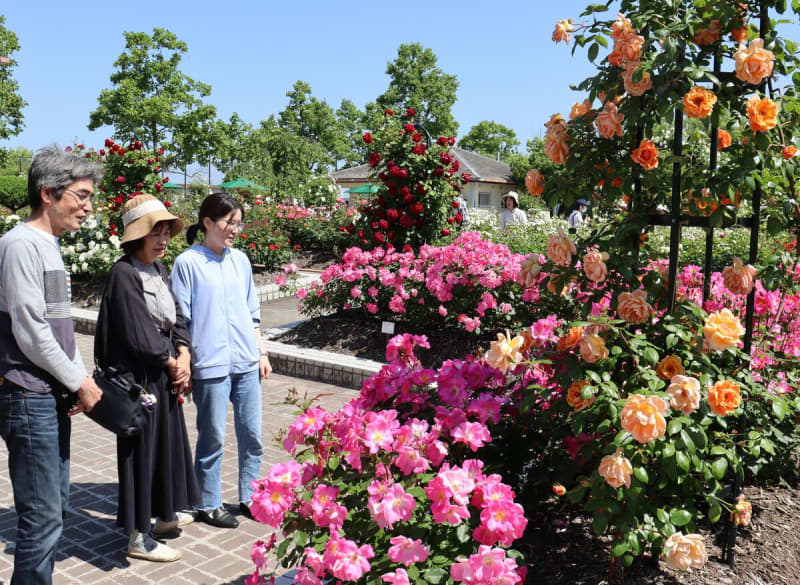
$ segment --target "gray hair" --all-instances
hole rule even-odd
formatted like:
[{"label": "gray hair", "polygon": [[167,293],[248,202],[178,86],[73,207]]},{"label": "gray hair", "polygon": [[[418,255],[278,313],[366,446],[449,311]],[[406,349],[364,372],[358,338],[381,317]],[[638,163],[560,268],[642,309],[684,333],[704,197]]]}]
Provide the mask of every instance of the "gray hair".
[{"label": "gray hair", "polygon": [[101,180],[104,172],[102,166],[86,158],[71,152],[66,152],[56,145],[52,144],[41,148],[33,158],[28,175],[28,195],[30,208],[35,211],[41,206],[41,188],[52,188],[56,190],[55,196],[57,200],[61,198],[64,189],[76,181],[82,179],[91,179],[96,184]]}]

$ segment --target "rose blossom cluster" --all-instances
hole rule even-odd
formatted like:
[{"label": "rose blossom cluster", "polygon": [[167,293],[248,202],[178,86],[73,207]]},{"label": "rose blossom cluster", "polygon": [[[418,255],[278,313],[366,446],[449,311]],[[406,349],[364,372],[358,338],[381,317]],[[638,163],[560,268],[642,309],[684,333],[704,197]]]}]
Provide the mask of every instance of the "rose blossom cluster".
[{"label": "rose blossom cluster", "polygon": [[[429,550],[422,542],[402,535],[410,522],[418,523],[428,516],[434,523],[452,528],[469,523],[480,557],[495,546],[508,547],[523,534],[528,521],[511,488],[496,474],[484,474],[482,460],[464,457],[491,441],[490,425],[499,422],[506,397],[489,389],[503,389],[504,376],[489,366],[476,361],[449,361],[437,370],[423,369],[414,355],[414,347],[428,347],[427,338],[405,334],[392,339],[386,352],[391,362],[364,384],[360,396],[333,413],[315,407],[307,408],[290,426],[282,445],[298,459],[272,466],[265,478],[254,481],[252,512],[257,520],[278,528],[304,523],[306,530],[329,535],[324,550],[307,547],[304,551],[304,567],[297,574],[294,581],[303,585],[318,585],[325,579],[356,580],[373,569],[371,560],[384,558],[403,566],[380,576],[385,582],[403,585],[408,577],[406,570],[411,564],[427,562]],[[348,518],[364,517],[392,535],[386,548],[347,539]],[[363,490],[356,493],[331,469],[346,469],[372,477]],[[509,567],[516,568],[500,547],[490,551]],[[466,566],[457,561],[456,573],[467,577]],[[480,576],[464,582],[485,583]],[[481,573],[498,577],[499,573]]]}]

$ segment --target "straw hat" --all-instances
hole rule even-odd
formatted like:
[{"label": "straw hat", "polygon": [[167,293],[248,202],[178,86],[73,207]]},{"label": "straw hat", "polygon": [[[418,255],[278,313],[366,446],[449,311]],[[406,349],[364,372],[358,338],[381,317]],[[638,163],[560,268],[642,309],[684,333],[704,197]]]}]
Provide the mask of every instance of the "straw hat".
[{"label": "straw hat", "polygon": [[134,197],[126,202],[123,208],[123,236],[120,243],[124,243],[137,240],[147,236],[158,222],[165,221],[171,222],[171,237],[177,235],[183,228],[183,221],[169,212],[163,203],[154,196],[147,194],[142,194]]},{"label": "straw hat", "polygon": [[513,191],[509,191],[509,192],[503,195],[502,199],[504,203],[506,198],[510,198],[514,200],[516,204],[517,208],[519,205],[519,199],[517,193]]}]

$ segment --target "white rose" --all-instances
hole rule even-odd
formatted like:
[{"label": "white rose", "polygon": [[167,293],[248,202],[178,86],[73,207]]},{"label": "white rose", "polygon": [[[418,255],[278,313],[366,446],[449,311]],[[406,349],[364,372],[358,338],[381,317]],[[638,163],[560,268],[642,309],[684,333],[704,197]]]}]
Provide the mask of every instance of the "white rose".
[{"label": "white rose", "polygon": [[81,270],[85,272],[88,271],[88,263],[84,262],[83,262],[81,266]]}]

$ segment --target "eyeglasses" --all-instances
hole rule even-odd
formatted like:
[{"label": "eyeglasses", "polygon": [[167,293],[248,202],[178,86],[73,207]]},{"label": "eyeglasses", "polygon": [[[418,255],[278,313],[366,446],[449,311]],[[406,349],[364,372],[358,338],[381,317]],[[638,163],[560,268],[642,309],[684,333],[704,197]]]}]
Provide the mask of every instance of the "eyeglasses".
[{"label": "eyeglasses", "polygon": [[242,231],[246,225],[242,222],[238,222],[231,219],[226,221],[224,225],[224,229],[236,231]]},{"label": "eyeglasses", "polygon": [[76,191],[69,189],[64,189],[62,192],[69,193],[75,197],[81,204],[84,204],[91,200],[93,193],[85,191]]}]

